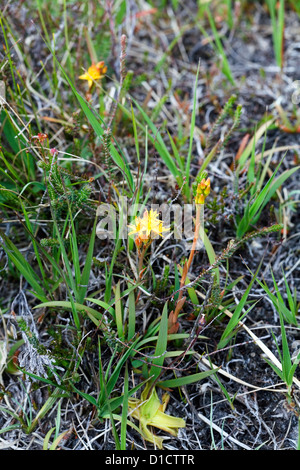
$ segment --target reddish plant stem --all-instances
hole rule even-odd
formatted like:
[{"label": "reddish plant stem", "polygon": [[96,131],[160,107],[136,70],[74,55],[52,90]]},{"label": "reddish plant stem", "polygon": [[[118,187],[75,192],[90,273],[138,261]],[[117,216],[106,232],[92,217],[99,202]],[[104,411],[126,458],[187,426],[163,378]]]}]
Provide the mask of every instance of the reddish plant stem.
[{"label": "reddish plant stem", "polygon": [[183,290],[186,280],[189,271],[196,251],[196,247],[199,237],[199,233],[201,226],[201,222],[203,223],[201,215],[203,212],[203,204],[196,204],[196,214],[195,229],[193,241],[190,254],[188,260],[184,265],[180,285],[180,289],[174,313],[173,310],[169,316],[169,330],[175,332],[177,331],[179,326],[178,323],[178,316],[183,307],[185,300],[183,296]]}]

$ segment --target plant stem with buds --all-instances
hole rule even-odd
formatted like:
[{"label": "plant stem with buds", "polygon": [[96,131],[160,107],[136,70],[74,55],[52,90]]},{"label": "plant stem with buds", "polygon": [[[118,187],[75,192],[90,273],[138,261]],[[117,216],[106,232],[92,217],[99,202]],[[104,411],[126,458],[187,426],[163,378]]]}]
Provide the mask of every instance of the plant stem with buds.
[{"label": "plant stem with buds", "polygon": [[[183,268],[183,270],[180,284],[180,288],[175,310],[170,313],[169,318],[169,332],[173,333],[177,332],[179,327],[178,320],[178,316],[184,305],[186,298],[187,297],[183,297],[183,291],[188,273],[190,269],[196,250],[198,240],[199,240],[199,234],[204,232],[204,204],[196,204],[196,215],[194,236],[192,245],[189,257]],[[203,241],[203,235],[201,236],[200,237]]]}]

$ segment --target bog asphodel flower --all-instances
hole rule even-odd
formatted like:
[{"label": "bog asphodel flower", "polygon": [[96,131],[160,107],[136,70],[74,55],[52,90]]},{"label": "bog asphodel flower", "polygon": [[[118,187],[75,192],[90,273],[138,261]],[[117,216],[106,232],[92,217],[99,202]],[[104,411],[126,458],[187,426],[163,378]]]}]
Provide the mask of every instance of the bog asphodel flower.
[{"label": "bog asphodel flower", "polygon": [[148,212],[146,209],[142,217],[136,217],[134,223],[128,226],[132,229],[128,235],[136,235],[136,243],[146,243],[150,242],[158,236],[163,236],[163,232],[169,231],[169,228],[164,227],[163,222],[159,218],[158,212],[152,209]]},{"label": "bog asphodel flower", "polygon": [[201,182],[199,183],[198,183],[196,191],[195,202],[197,204],[204,204],[206,197],[209,195],[210,191],[210,179],[208,178],[202,178]]},{"label": "bog asphodel flower", "polygon": [[96,81],[101,79],[104,77],[107,70],[107,65],[106,67],[104,61],[101,61],[96,64],[94,63],[89,67],[86,73],[80,76],[79,75],[79,79],[88,81],[89,88],[90,90],[92,86],[95,80]]},{"label": "bog asphodel flower", "polygon": [[141,433],[146,440],[155,444],[158,449],[163,449],[163,438],[155,435],[148,426],[153,426],[162,430],[174,436],[177,436],[179,428],[184,428],[186,423],[183,419],[168,415],[165,412],[170,397],[168,393],[165,393],[162,398],[162,404],[159,399],[155,387],[153,387],[148,398],[150,385],[146,385],[146,386],[142,393],[140,399],[134,398],[129,398],[129,409],[131,412],[131,416],[139,420],[139,425]]}]

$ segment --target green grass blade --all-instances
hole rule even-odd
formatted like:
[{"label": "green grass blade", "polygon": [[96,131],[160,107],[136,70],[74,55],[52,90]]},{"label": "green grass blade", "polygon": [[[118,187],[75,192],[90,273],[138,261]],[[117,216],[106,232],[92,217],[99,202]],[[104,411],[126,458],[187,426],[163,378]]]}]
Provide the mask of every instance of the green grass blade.
[{"label": "green grass blade", "polygon": [[[152,142],[160,156],[174,177],[177,178],[181,176],[181,172],[180,171],[175,164],[174,160],[172,156],[169,152],[165,143],[164,142],[162,137],[159,131],[151,120],[140,105],[132,98],[133,103],[134,103],[150,130],[151,130],[152,134],[153,135],[149,134],[149,138]],[[137,122],[138,125],[138,121]]]},{"label": "green grass blade", "polygon": [[4,243],[0,243],[11,261],[17,269],[27,281],[30,285],[34,291],[36,297],[43,302],[47,300],[47,296],[44,290],[41,286],[42,281],[37,275],[31,266],[11,240],[3,233],[5,232],[0,231]]},{"label": "green grass blade", "polygon": [[243,217],[239,223],[237,229],[237,238],[241,238],[250,227],[250,225],[256,223],[263,209],[278,189],[294,172],[299,170],[299,166],[290,169],[285,171],[276,179],[275,178],[276,174],[282,164],[283,158],[276,168],[266,184],[262,190],[258,192],[258,193],[251,205],[249,206],[249,210],[245,213]]},{"label": "green grass blade", "polygon": [[95,241],[97,223],[97,219],[95,218],[88,249],[87,255],[85,260],[85,264],[83,269],[80,281],[80,285],[78,291],[78,301],[79,303],[83,303],[88,287],[89,280],[92,266],[93,258],[93,253]]},{"label": "green grass blade", "polygon": [[198,64],[197,72],[196,75],[194,88],[193,107],[190,126],[189,147],[185,171],[186,184],[185,185],[185,191],[187,194],[188,201],[190,201],[190,171],[192,155],[193,147],[193,139],[195,127],[196,118],[197,104],[197,90],[198,80],[200,68],[200,64]]},{"label": "green grass blade", "polygon": [[216,373],[218,369],[212,369],[214,370],[210,370],[198,373],[185,376],[173,379],[170,379],[158,382],[157,385],[161,387],[172,388],[180,387],[186,385],[193,383],[198,382]]},{"label": "green grass blade", "polygon": [[[253,284],[255,281],[261,266],[262,262],[261,262],[255,274],[252,278],[250,283],[238,304],[235,309],[232,316],[229,321],[227,326],[224,331],[218,344],[218,348],[221,349],[225,347],[228,342],[231,333],[236,327],[240,321],[242,317],[242,312]],[[247,313],[252,307],[245,312]]]},{"label": "green grass blade", "polygon": [[278,309],[281,330],[282,350],[282,371],[284,379],[289,387],[290,385],[289,380],[290,372],[292,367],[292,363],[289,349],[288,344],[285,328],[283,317],[281,313],[280,309]]},{"label": "green grass blade", "polygon": [[[203,240],[206,252],[209,259],[210,264],[212,265],[215,263],[216,259],[216,255],[212,245],[207,235],[204,230],[203,234],[204,238],[204,240]],[[219,269],[217,266],[213,271],[213,272],[215,275],[217,284],[219,285],[220,281],[220,274]]]},{"label": "green grass blade", "polygon": [[272,119],[268,119],[268,121],[263,123],[258,130],[255,131],[254,135],[247,145],[238,161],[238,166],[237,170],[238,172],[244,169],[245,169],[246,163],[248,159],[252,152],[254,142],[255,143],[255,145],[257,144],[261,138],[267,131],[270,126],[274,123],[275,118],[270,118]]},{"label": "green grass blade", "polygon": [[127,350],[120,359],[113,369],[111,375],[108,380],[107,383],[107,392],[109,397],[114,388],[121,373],[122,369],[123,366],[129,357],[132,353],[132,351],[135,347],[136,343],[136,340]]},{"label": "green grass blade", "polygon": [[[113,411],[123,405],[124,401],[124,395],[116,397],[110,399],[110,409]],[[140,383],[130,390],[128,390],[128,395],[127,393],[128,398],[133,395],[141,388],[147,383],[148,379],[146,380],[140,382]],[[101,416],[104,417],[107,415],[108,411],[108,406],[104,404],[103,408],[101,410]]]},{"label": "green grass blade", "polygon": [[[285,11],[285,4],[284,0],[279,0],[279,2],[276,0],[267,0],[267,3],[270,13],[272,27],[272,31],[274,52],[277,64],[281,69],[283,65],[283,49],[284,33]],[[276,8],[277,10],[277,17],[276,14]]]},{"label": "green grass blade", "polygon": [[125,367],[124,384],[124,396],[122,410],[121,429],[120,444],[121,450],[126,450],[126,444],[127,426],[128,404],[128,368],[127,363]]},{"label": "green grass blade", "polygon": [[55,427],[54,427],[50,429],[47,433],[44,439],[43,446],[43,450],[48,450],[48,449],[50,438],[55,429]]},{"label": "green grass blade", "polygon": [[[297,171],[299,171],[300,167],[300,166],[299,166],[286,170],[271,184],[262,204],[259,213],[255,216],[257,217],[253,217],[255,223],[258,217],[260,216],[261,212],[266,205],[270,200],[278,189],[283,185],[286,180],[290,177]],[[252,212],[250,209],[250,216],[252,216]],[[253,211],[255,210],[254,208]]]},{"label": "green grass blade", "polygon": [[135,299],[135,295],[134,290],[131,290],[128,296],[128,341],[132,340],[134,338],[136,326],[136,316]]},{"label": "green grass blade", "polygon": [[161,367],[163,366],[165,354],[167,349],[168,324],[168,303],[166,302],[164,306],[159,327],[159,331],[154,356],[156,357],[152,361],[152,365],[150,369],[149,376],[153,376],[150,381],[155,381],[161,372]]},{"label": "green grass blade", "polygon": [[[100,313],[96,310],[88,306],[80,304],[74,302],[74,304],[70,301],[51,301],[47,302],[44,302],[34,307],[35,308],[41,308],[45,307],[54,308],[60,308],[68,310],[73,310],[74,306],[76,308],[77,312],[81,311],[88,315],[88,316],[91,320],[97,327],[101,327],[102,315],[101,313]],[[95,301],[93,298],[93,302]]]},{"label": "green grass blade", "polygon": [[180,157],[178,150],[172,137],[168,131],[167,131],[170,142],[172,148],[173,154],[175,158],[178,165],[183,174],[184,170],[184,165],[182,160]]},{"label": "green grass blade", "polygon": [[115,289],[115,318],[117,329],[119,339],[123,341],[124,339],[124,332],[123,319],[122,302],[122,298],[120,288],[120,281],[118,281],[118,282]]},{"label": "green grass blade", "polygon": [[[272,302],[277,311],[282,313],[285,319],[288,323],[293,324],[298,327],[297,319],[295,324],[295,321],[294,316],[286,306],[282,300],[274,295],[265,283],[262,283],[258,278],[257,280],[258,284],[263,288]],[[275,292],[277,286],[275,282],[274,287],[275,285]]]},{"label": "green grass blade", "polygon": [[[218,51],[222,59],[222,71],[224,74],[228,79],[233,86],[237,85],[236,84],[231,71],[230,66],[225,53],[219,34],[216,27],[215,22],[211,13],[208,6],[207,6],[206,11],[212,32],[214,36],[216,46],[215,50]],[[201,28],[203,33],[204,31],[206,36],[207,36],[207,34],[203,28]]]}]

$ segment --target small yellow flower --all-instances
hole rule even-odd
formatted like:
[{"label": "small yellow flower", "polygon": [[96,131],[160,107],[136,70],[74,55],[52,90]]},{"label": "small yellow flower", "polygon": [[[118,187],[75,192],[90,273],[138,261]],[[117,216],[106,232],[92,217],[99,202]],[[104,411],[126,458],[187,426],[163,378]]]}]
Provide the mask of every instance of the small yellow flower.
[{"label": "small yellow flower", "polygon": [[168,231],[170,229],[163,226],[163,222],[159,219],[158,212],[152,209],[148,212],[146,209],[142,217],[135,217],[135,223],[128,226],[132,229],[129,233],[129,236],[135,234],[136,234],[136,239],[144,243],[151,241],[158,236],[163,236],[163,232]]},{"label": "small yellow flower", "polygon": [[210,180],[208,177],[207,179],[203,178],[202,179],[200,183],[198,183],[196,192],[195,201],[196,204],[204,204],[206,197],[209,195],[210,191]]},{"label": "small yellow flower", "polygon": [[104,61],[101,61],[96,64],[94,63],[89,67],[86,73],[80,76],[79,75],[79,79],[86,80],[88,81],[89,88],[90,90],[92,86],[94,82],[94,81],[99,80],[104,77],[105,74],[107,70],[107,66],[105,66]]},{"label": "small yellow flower", "polygon": [[131,416],[139,420],[141,434],[147,441],[151,442],[159,449],[163,449],[163,438],[156,436],[147,426],[153,426],[162,430],[176,437],[178,433],[178,428],[185,428],[185,422],[182,418],[178,418],[167,414],[165,412],[169,399],[169,394],[165,393],[162,398],[162,404],[159,399],[155,387],[152,388],[149,398],[147,398],[148,396],[150,385],[148,384],[143,391],[140,399],[132,398],[129,399],[129,409],[132,411]]}]

